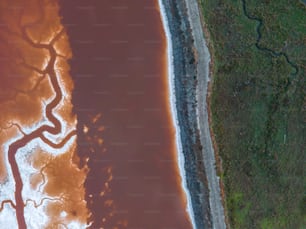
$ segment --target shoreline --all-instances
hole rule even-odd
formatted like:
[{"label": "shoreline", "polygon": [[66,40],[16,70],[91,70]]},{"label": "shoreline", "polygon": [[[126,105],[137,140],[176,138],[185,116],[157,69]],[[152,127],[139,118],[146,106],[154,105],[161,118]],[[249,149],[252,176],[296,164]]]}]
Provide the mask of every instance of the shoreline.
[{"label": "shoreline", "polygon": [[195,228],[212,228],[208,186],[207,178],[205,170],[202,152],[202,147],[200,139],[200,132],[198,128],[197,118],[196,103],[197,74],[196,69],[196,51],[194,47],[192,33],[188,15],[186,15],[187,9],[184,1],[178,0],[161,0],[165,8],[167,19],[170,25],[169,30],[171,34],[171,40],[173,47],[173,57],[174,83],[176,102],[177,118],[180,129],[180,137],[182,146],[181,150],[184,155],[184,170],[186,175],[185,179],[190,196],[193,212],[193,219],[195,224]]},{"label": "shoreline", "polygon": [[190,194],[187,187],[186,180],[186,176],[184,168],[185,161],[184,156],[182,152],[182,142],[180,138],[180,129],[177,116],[176,101],[176,96],[175,92],[174,83],[175,78],[173,66],[173,46],[171,38],[171,34],[169,30],[169,23],[166,16],[166,10],[162,2],[162,0],[158,0],[159,10],[163,26],[164,32],[166,36],[167,63],[168,83],[168,87],[170,99],[170,107],[172,119],[175,131],[175,138],[176,148],[178,160],[178,167],[181,180],[181,186],[185,195],[186,201],[186,210],[193,229],[195,229],[194,214],[191,203],[191,199]]},{"label": "shoreline", "polygon": [[180,173],[183,184],[182,186],[187,196],[187,209],[190,209],[190,203],[192,211],[188,210],[194,228],[214,228],[221,229],[226,228],[226,217],[224,216],[222,183],[217,175],[216,170],[220,170],[221,161],[218,156],[211,126],[209,103],[211,90],[211,85],[210,78],[214,69],[210,68],[212,63],[209,51],[208,52],[207,42],[204,37],[203,20],[197,0],[186,1],[176,0],[158,0],[165,8],[167,20],[172,27],[166,28],[168,24],[163,21],[165,31],[169,29],[170,37],[166,33],[167,40],[172,46],[166,51],[173,53],[172,68],[173,72],[169,72],[170,76],[174,73],[174,92],[170,91],[171,95],[176,98],[171,102],[175,104],[175,109],[171,108],[176,124],[175,128],[180,136],[181,142],[177,142],[184,156],[183,160],[179,158],[179,163]]}]

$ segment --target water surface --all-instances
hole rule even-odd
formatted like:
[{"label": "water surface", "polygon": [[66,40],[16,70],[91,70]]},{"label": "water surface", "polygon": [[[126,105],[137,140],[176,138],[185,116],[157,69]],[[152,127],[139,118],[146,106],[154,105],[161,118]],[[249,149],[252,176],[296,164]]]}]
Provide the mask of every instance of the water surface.
[{"label": "water surface", "polygon": [[78,116],[78,151],[83,161],[87,160],[90,170],[86,182],[86,187],[88,206],[92,213],[93,224],[90,228],[116,228],[169,228],[182,229],[191,228],[187,213],[185,200],[178,171],[175,143],[175,133],[170,113],[169,102],[166,57],[166,41],[160,17],[157,1],[152,0],[118,1],[103,0],[79,1],[66,0],[61,2],[63,22],[68,31],[73,54],[71,65],[71,72],[75,85],[73,96],[73,102],[75,111]]}]

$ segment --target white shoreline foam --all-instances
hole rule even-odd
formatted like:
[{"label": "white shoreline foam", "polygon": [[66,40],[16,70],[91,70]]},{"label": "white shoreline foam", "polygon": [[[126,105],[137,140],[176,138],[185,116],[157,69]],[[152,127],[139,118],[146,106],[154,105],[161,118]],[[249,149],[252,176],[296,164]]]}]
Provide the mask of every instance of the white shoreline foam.
[{"label": "white shoreline foam", "polygon": [[187,203],[187,207],[186,211],[188,212],[189,216],[193,229],[196,229],[195,222],[194,213],[193,211],[190,193],[187,187],[186,179],[186,175],[184,167],[185,162],[184,157],[182,150],[182,143],[180,134],[180,130],[177,115],[176,101],[175,92],[175,88],[174,83],[175,77],[174,73],[173,54],[172,50],[173,50],[171,35],[169,28],[168,20],[166,15],[165,8],[162,2],[162,0],[158,0],[159,7],[164,31],[166,36],[167,44],[167,53],[168,75],[168,83],[170,99],[170,103],[171,111],[173,122],[175,129],[176,143],[178,160],[178,164],[181,180],[182,181],[181,185],[186,196]]}]

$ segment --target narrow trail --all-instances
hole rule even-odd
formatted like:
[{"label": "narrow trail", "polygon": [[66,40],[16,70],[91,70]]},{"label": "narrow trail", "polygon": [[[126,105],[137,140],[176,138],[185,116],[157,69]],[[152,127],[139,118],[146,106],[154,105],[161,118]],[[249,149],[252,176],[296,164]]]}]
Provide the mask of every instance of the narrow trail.
[{"label": "narrow trail", "polygon": [[[20,26],[22,33],[22,38],[27,42],[33,47],[39,49],[45,49],[49,51],[50,59],[47,66],[45,70],[40,70],[40,73],[48,75],[53,89],[55,93],[55,97],[53,99],[50,103],[46,105],[45,114],[47,118],[53,125],[43,125],[28,134],[23,134],[23,137],[16,141],[11,144],[8,149],[8,160],[10,164],[13,175],[15,182],[15,205],[12,204],[12,201],[8,200],[2,202],[1,207],[6,203],[10,203],[15,208],[16,212],[17,220],[19,229],[23,229],[27,228],[24,215],[24,209],[25,205],[22,196],[23,183],[21,177],[18,165],[15,157],[18,150],[26,146],[30,142],[35,139],[39,138],[45,143],[50,146],[54,148],[61,148],[76,134],[75,130],[71,131],[60,143],[53,143],[43,135],[44,131],[54,135],[60,134],[62,130],[62,127],[60,122],[53,113],[53,111],[61,101],[63,97],[63,93],[59,84],[55,70],[55,63],[57,56],[58,56],[54,47],[54,43],[60,38],[63,33],[64,29],[62,29],[54,36],[49,44],[44,44],[36,43],[30,39],[27,33],[27,26]],[[20,35],[11,31],[7,31],[11,35],[16,36],[20,36]],[[18,127],[21,131],[22,128],[19,125]]]},{"label": "narrow trail", "polygon": [[201,144],[203,147],[202,152],[205,170],[207,178],[209,191],[209,198],[212,220],[212,228],[217,229],[226,229],[224,210],[222,203],[219,179],[216,172],[216,161],[209,127],[207,101],[206,103],[209,78],[209,69],[210,55],[204,36],[203,28],[200,17],[200,8],[197,0],[185,0],[188,11],[188,14],[194,40],[194,45],[197,52],[197,76],[198,82],[197,89],[197,119],[200,136]]}]

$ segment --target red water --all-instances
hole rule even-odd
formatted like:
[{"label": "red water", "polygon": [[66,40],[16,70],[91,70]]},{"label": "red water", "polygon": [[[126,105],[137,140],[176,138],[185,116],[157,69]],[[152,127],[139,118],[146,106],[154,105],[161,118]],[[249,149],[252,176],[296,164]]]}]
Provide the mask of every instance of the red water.
[{"label": "red water", "polygon": [[[24,229],[28,227],[53,228],[72,227],[70,223],[78,223],[77,227],[90,223],[90,228],[96,229],[101,228],[187,229],[192,228],[186,210],[186,203],[178,170],[174,128],[169,103],[166,55],[166,41],[156,0],[73,0],[51,1],[29,0],[25,1],[13,0],[2,0],[0,6],[0,110],[0,186],[2,193],[0,197],[0,228],[15,228]],[[59,10],[62,17],[60,21]]]},{"label": "red water", "polygon": [[[1,95],[0,104],[1,111],[0,122],[0,161],[1,165],[0,176],[1,200],[0,217],[0,228],[15,228],[24,229],[31,226],[49,228],[67,224],[78,221],[80,225],[87,223],[88,213],[84,199],[85,190],[83,186],[86,174],[86,168],[78,168],[79,159],[75,152],[75,145],[73,141],[77,132],[75,128],[77,118],[72,114],[71,95],[73,84],[68,73],[69,66],[65,63],[71,54],[65,29],[61,24],[59,16],[59,9],[56,1],[40,2],[36,0],[21,1],[11,0],[2,0],[0,10],[0,47],[1,51],[0,58]],[[41,211],[39,217],[37,217],[37,211]],[[6,204],[11,206],[7,208]]]},{"label": "red water", "polygon": [[[173,123],[170,113],[167,79],[166,48],[166,41],[158,8],[157,1],[152,0],[114,1],[107,0],[85,1],[65,1],[62,4],[63,23],[67,26],[73,53],[73,58],[71,64],[75,85],[74,97],[73,101],[79,122],[79,130],[83,128],[84,123],[89,129],[87,134],[79,133],[79,152],[82,158],[88,157],[90,170],[86,185],[89,207],[92,212],[93,223],[92,228],[98,228],[102,225],[106,228],[112,228],[116,225],[127,225],[127,228],[185,228],[191,228],[188,216],[185,211],[186,205],[180,182],[178,170]],[[93,136],[102,138],[103,142],[99,148],[92,142]],[[90,121],[96,114],[101,114],[99,120],[94,123]],[[97,126],[103,126],[102,131],[97,130]],[[92,140],[87,140],[90,135]]]}]

